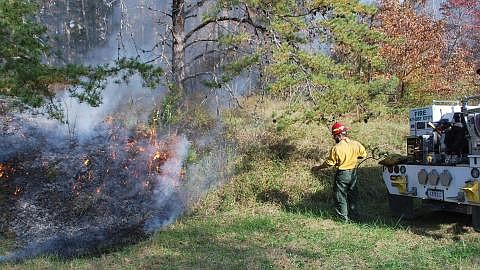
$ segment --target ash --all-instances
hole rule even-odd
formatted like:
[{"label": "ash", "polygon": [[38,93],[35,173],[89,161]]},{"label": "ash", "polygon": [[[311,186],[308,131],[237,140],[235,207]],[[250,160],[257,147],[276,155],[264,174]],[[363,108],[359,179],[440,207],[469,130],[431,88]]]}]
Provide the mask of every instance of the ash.
[{"label": "ash", "polygon": [[5,256],[0,256],[0,261],[18,261],[40,255],[52,255],[66,258],[102,252],[122,244],[136,242],[171,222],[185,210],[184,200],[179,192],[184,176],[184,163],[189,146],[185,137],[176,135],[161,135],[144,127],[128,130],[107,120],[96,126],[90,136],[73,140],[61,125],[39,118],[10,114],[0,115],[0,163],[4,168],[8,168],[0,179],[0,191],[9,195],[0,197],[0,233],[14,235],[19,248]]}]

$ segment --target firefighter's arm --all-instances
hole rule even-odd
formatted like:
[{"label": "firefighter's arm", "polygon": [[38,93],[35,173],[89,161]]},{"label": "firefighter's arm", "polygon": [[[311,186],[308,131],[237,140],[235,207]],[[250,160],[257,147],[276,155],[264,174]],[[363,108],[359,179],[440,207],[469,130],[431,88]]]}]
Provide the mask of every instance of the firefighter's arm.
[{"label": "firefighter's arm", "polygon": [[330,165],[329,165],[325,162],[320,165],[316,166],[313,167],[314,170],[320,170],[325,169],[331,167]]},{"label": "firefighter's arm", "polygon": [[367,155],[365,147],[361,144],[359,144],[360,146],[358,157],[358,159],[362,159],[366,158]]},{"label": "firefighter's arm", "polygon": [[332,149],[328,157],[321,165],[315,166],[311,169],[314,171],[316,171],[328,168],[336,165],[337,163],[336,153],[334,149]]}]

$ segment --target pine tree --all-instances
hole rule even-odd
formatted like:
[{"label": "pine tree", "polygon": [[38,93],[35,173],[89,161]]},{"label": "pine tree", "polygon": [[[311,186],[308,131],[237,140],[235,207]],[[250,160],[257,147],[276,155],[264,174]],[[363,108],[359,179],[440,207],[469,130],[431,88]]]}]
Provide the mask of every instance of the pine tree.
[{"label": "pine tree", "polygon": [[106,64],[94,67],[70,64],[63,66],[53,66],[42,60],[51,56],[51,49],[48,45],[45,34],[47,30],[44,26],[38,23],[36,17],[38,7],[28,0],[8,0],[0,2],[0,95],[15,97],[30,106],[37,107],[44,105],[47,100],[52,106],[55,93],[50,87],[55,84],[62,84],[66,86],[72,95],[78,97],[81,102],[86,102],[93,106],[101,104],[101,92],[105,85],[108,77],[122,75],[125,79],[137,72],[143,77],[145,86],[153,87],[159,83],[163,73],[161,68],[142,63],[134,59],[119,58],[113,65]]}]

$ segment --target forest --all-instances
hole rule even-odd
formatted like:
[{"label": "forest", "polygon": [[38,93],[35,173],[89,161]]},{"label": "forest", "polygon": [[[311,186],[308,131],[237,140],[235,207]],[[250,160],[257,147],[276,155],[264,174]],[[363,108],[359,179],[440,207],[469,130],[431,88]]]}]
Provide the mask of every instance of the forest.
[{"label": "forest", "polygon": [[[469,214],[426,212],[412,220],[392,215],[377,153],[406,155],[410,109],[427,106],[438,100],[458,101],[479,94],[480,64],[480,2],[476,0],[170,0],[0,0],[0,269],[179,269],[190,268],[215,269],[352,269],[430,269],[435,268],[476,269],[480,244]],[[330,132],[333,122],[346,123],[350,136],[364,145],[369,157],[358,169],[361,217],[359,221],[344,223],[335,218],[333,189],[334,169],[314,172],[311,167],[322,163],[335,143]]]}]

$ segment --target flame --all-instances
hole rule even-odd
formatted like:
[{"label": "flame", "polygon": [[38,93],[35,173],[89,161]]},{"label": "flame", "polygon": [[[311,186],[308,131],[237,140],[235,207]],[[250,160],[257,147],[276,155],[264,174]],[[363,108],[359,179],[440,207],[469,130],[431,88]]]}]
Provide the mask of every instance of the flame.
[{"label": "flame", "polygon": [[11,167],[5,164],[0,163],[0,178],[8,178],[10,173],[13,173],[14,171],[15,170]]},{"label": "flame", "polygon": [[5,165],[1,163],[0,164],[0,178],[2,178],[5,174],[6,176],[6,165]]},{"label": "flame", "polygon": [[96,193],[99,194],[101,191],[101,187],[97,187],[96,189]]},{"label": "flame", "polygon": [[157,150],[154,154],[150,162],[149,163],[148,167],[150,171],[154,171],[158,173],[162,172],[161,171],[161,167],[168,159],[170,155],[168,152]]},{"label": "flame", "polygon": [[91,161],[87,158],[85,160],[84,158],[83,164],[86,166],[90,165]]},{"label": "flame", "polygon": [[75,184],[72,188],[72,193],[73,193],[78,196],[80,194],[78,190],[77,192],[77,187]]},{"label": "flame", "polygon": [[22,188],[18,186],[17,186],[15,190],[14,195],[17,196],[22,192]]}]

